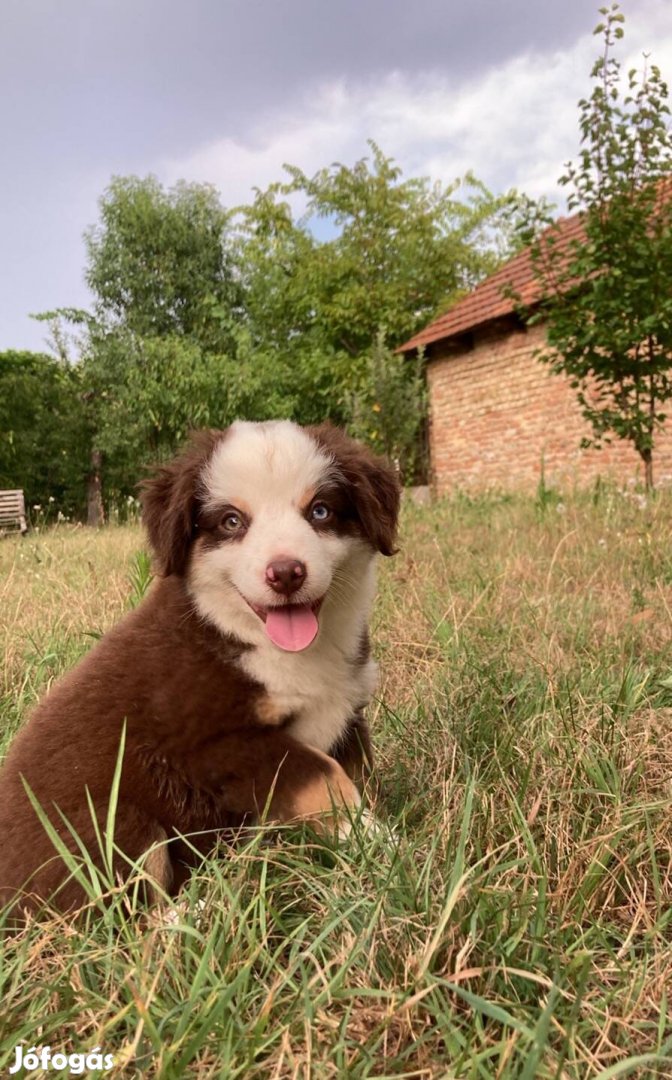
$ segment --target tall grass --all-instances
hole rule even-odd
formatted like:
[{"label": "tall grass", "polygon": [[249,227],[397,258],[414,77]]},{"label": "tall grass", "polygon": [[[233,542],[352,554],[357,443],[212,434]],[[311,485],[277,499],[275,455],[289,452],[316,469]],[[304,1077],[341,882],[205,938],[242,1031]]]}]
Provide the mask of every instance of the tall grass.
[{"label": "tall grass", "polygon": [[[374,809],[386,827],[373,833],[356,826],[348,841],[319,840],[306,829],[251,831],[196,872],[172,922],[161,907],[145,915],[137,892],[125,893],[108,877],[97,884],[109,901],[102,909],[96,897],[79,925],[53,914],[2,940],[0,1070],[12,1063],[17,1042],[72,1052],[98,1046],[116,1054],[119,1074],[167,1077],[569,1077],[666,1076],[672,1075],[672,568],[672,500],[662,496],[650,504],[603,488],[592,498],[455,498],[428,509],[406,508],[401,555],[383,565],[373,634],[382,672],[379,698],[371,709],[379,780]],[[6,742],[39,694],[148,588],[140,531],[130,527],[94,533],[62,527],[35,538],[0,543],[0,593],[4,662],[0,670],[1,728]]]}]

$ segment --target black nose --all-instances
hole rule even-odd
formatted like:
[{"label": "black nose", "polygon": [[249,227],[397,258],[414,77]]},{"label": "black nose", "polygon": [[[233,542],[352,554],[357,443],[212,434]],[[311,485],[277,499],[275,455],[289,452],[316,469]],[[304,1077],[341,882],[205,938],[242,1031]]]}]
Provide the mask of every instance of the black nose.
[{"label": "black nose", "polygon": [[295,559],[277,559],[266,566],[266,581],[275,592],[286,596],[290,596],[301,588],[306,578],[306,568],[303,563]]}]

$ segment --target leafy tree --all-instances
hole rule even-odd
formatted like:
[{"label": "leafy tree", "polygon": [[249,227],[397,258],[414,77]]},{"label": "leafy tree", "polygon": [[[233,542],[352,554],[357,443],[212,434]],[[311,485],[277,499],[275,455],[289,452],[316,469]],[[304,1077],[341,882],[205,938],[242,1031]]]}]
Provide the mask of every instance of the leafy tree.
[{"label": "leafy tree", "polygon": [[532,244],[533,268],[542,288],[542,303],[534,320],[547,322],[549,348],[541,354],[554,371],[568,375],[577,393],[582,412],[592,426],[592,442],[597,445],[615,438],[630,440],[643,460],[647,489],[653,486],[653,457],[655,437],[666,416],[661,407],[672,395],[672,140],[668,126],[668,89],[656,65],[645,64],[643,71],[629,70],[623,90],[620,61],[611,54],[615,43],[623,37],[623,17],[617,4],[600,9],[604,19],[594,32],[603,36],[604,50],[591,71],[594,84],[591,96],[579,102],[582,148],[577,162],[569,164],[561,182],[569,187],[568,209],[582,213],[583,237],[567,246],[553,227]]},{"label": "leafy tree", "polygon": [[422,437],[424,433],[426,410],[426,391],[423,368],[423,356],[419,353],[414,361],[389,349],[381,332],[368,357],[366,376],[361,390],[353,399],[350,410],[351,418],[348,425],[353,435],[368,443],[376,452],[384,454],[398,465],[402,478],[406,482],[412,482],[416,474],[423,475],[426,464]]},{"label": "leafy tree", "polygon": [[[330,417],[399,461],[405,475],[411,479],[422,460],[421,437],[426,424],[426,407],[421,370],[389,350],[384,341],[402,341],[491,269],[513,247],[509,217],[521,201],[513,194],[497,199],[472,177],[445,188],[426,179],[403,179],[400,169],[371,142],[372,155],[349,168],[337,163],[309,178],[297,167],[287,166],[289,180],[258,192],[251,206],[240,209],[238,262],[245,294],[245,318],[250,340],[259,353],[260,366],[285,407],[283,414],[304,423]],[[305,209],[297,218],[297,203]]]},{"label": "leafy tree", "polygon": [[0,354],[0,488],[23,488],[29,505],[39,504],[46,508],[52,500],[57,509],[67,515],[79,512],[83,501],[87,468],[87,446],[89,435],[81,407],[81,371],[46,355],[27,352],[7,351]]},{"label": "leafy tree", "polygon": [[[350,168],[337,163],[309,178],[298,167],[286,166],[290,179],[257,193],[254,203],[239,212],[239,258],[246,299],[246,316],[254,341],[285,356],[291,367],[300,366],[300,357],[309,355],[306,405],[313,410],[312,385],[321,387],[320,404],[338,419],[347,419],[348,402],[361,391],[370,371],[369,359],[381,331],[393,343],[407,338],[443,307],[493,269],[501,256],[497,243],[507,229],[506,212],[516,200],[513,195],[495,199],[474,177],[467,177],[462,188],[469,197],[458,198],[458,183],[445,187],[425,179],[403,179],[400,169],[371,142],[372,160],[364,158]],[[315,237],[316,225],[332,237],[320,240]],[[295,219],[296,202],[306,207],[302,217]]]},{"label": "leafy tree", "polygon": [[[496,199],[471,177],[466,180],[467,200],[457,197],[457,184],[444,188],[427,180],[403,179],[400,170],[372,144],[372,162],[360,161],[352,169],[338,164],[308,179],[298,168],[288,167],[289,181],[258,193],[252,205],[238,209],[235,225],[210,186],[181,183],[166,191],[154,178],[116,177],[101,198],[99,223],[88,231],[86,279],[94,295],[92,313],[62,309],[60,316],[80,332],[82,407],[91,431],[88,520],[93,524],[102,519],[101,469],[105,476],[106,498],[115,499],[131,490],[147,460],[172,453],[191,426],[225,425],[238,416],[257,420],[277,416],[308,423],[330,418],[350,425],[368,409],[387,401],[376,438],[389,439],[393,425],[389,402],[402,409],[403,392],[415,392],[414,374],[402,372],[403,362],[376,344],[382,332],[392,342],[408,336],[456,292],[469,287],[498,260],[498,240],[506,234],[505,211],[512,199]],[[67,334],[48,312],[55,351],[67,358]],[[393,450],[407,460],[404,439],[398,430]],[[294,217],[297,201],[306,206],[303,218]],[[316,238],[320,218],[328,239]],[[420,415],[408,423],[418,428]]]},{"label": "leafy tree", "polygon": [[79,327],[83,397],[92,432],[89,474],[88,517],[90,525],[102,521],[101,470],[105,473],[108,498],[131,491],[147,459],[172,452],[191,427],[211,423],[214,403],[221,400],[223,367],[228,353],[235,349],[234,329],[240,297],[227,240],[228,216],[212,186],[181,183],[167,191],[153,178],[116,177],[100,200],[100,222],[86,233],[88,260],[85,278],[94,295],[93,313],[67,309],[42,316],[51,322],[53,343],[60,352],[64,347],[63,321]]},{"label": "leafy tree", "polygon": [[100,201],[100,222],[85,234],[88,258],[86,280],[95,297],[95,319],[109,331],[117,327],[139,336],[181,335],[196,340],[204,347],[222,350],[228,343],[227,326],[240,297],[226,240],[229,216],[220,203],[216,190],[211,186],[182,182],[166,191],[154,177],[139,178],[130,176],[114,178]]}]

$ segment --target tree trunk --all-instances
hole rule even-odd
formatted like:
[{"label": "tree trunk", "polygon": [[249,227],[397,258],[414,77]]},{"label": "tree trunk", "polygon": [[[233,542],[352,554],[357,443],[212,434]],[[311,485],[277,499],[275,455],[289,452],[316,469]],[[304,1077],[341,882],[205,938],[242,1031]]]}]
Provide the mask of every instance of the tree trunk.
[{"label": "tree trunk", "polygon": [[645,473],[645,489],[648,495],[654,490],[653,469],[653,464],[652,449],[646,449],[641,451],[640,451],[642,459],[644,463]]},{"label": "tree trunk", "polygon": [[[652,493],[654,488],[653,475],[653,458],[654,434],[656,423],[655,417],[656,399],[656,394],[654,378],[652,373],[649,378],[649,409],[648,422],[649,446],[645,452],[644,462],[645,464],[645,489],[647,494]],[[652,365],[655,358],[654,338],[649,334],[648,343],[649,360]]]},{"label": "tree trunk", "polygon": [[87,526],[98,527],[104,524],[104,511],[102,499],[101,467],[102,463],[102,452],[94,448],[91,452],[90,463],[90,469],[87,479]]}]

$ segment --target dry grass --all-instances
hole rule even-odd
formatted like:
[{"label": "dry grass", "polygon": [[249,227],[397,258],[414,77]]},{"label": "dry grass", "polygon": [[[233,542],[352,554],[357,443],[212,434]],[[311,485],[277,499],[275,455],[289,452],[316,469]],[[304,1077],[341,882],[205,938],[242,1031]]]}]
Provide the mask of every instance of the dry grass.
[{"label": "dry grass", "polygon": [[[604,489],[595,499],[454,499],[428,510],[407,510],[401,554],[383,566],[374,637],[383,670],[380,699],[372,709],[381,785],[376,812],[395,828],[392,836],[360,833],[340,848],[287,830],[250,836],[194,877],[189,896],[206,901],[202,914],[190,907],[173,928],[142,918],[111,881],[112,902],[79,927],[53,920],[4,941],[1,1063],[11,1063],[17,1041],[74,1050],[99,1045],[118,1055],[123,1075],[262,1077],[591,1077],[671,1075],[672,1033],[668,1001],[672,980],[672,500],[663,496],[650,505]],[[62,528],[25,542],[0,543],[0,603],[3,614],[2,730],[11,732],[37,694],[121,614],[128,602],[130,566],[143,538],[132,527],[95,534]]]},{"label": "dry grass", "polygon": [[0,741],[4,742],[26,710],[56,677],[88,649],[96,638],[116,621],[126,608],[130,591],[129,576],[133,556],[142,547],[143,539],[139,527],[121,527],[97,532],[81,527],[62,525],[40,534],[32,533],[24,540],[17,536],[0,539],[0,718],[2,722]]}]

